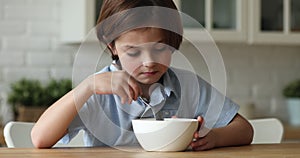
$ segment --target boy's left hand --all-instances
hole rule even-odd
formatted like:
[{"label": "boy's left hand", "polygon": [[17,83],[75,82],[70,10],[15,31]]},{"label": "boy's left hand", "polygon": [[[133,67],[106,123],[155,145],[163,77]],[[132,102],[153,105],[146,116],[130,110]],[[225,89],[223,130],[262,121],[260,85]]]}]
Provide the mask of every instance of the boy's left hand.
[{"label": "boy's left hand", "polygon": [[199,132],[199,130],[202,128],[199,126],[205,125],[203,124],[204,120],[201,116],[198,116],[197,120],[199,121],[199,125],[198,129],[194,134],[194,138],[190,145],[194,151],[200,151],[207,150],[211,149],[215,147],[217,137],[216,136],[215,134],[211,129],[208,134],[203,137],[200,137]]}]

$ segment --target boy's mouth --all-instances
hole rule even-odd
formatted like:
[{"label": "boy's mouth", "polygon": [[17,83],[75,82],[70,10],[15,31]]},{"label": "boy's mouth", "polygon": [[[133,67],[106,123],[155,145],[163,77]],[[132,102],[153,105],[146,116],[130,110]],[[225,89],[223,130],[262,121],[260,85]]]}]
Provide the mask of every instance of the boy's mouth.
[{"label": "boy's mouth", "polygon": [[144,75],[154,75],[159,71],[148,71],[146,72],[141,73]]}]

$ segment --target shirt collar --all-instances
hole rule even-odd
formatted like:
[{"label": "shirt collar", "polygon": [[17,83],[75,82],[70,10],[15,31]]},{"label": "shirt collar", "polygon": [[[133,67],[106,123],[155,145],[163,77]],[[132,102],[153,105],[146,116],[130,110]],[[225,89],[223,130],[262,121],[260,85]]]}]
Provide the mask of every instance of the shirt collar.
[{"label": "shirt collar", "polygon": [[121,65],[119,61],[118,59],[118,61],[114,60],[113,61],[112,63],[109,67],[110,71],[117,71],[122,69]]},{"label": "shirt collar", "polygon": [[176,97],[178,97],[178,92],[176,91],[175,84],[180,84],[175,82],[177,81],[173,81],[176,80],[176,77],[171,69],[169,68],[166,72],[163,77],[163,83],[165,92],[169,98],[170,94],[171,96],[171,92],[173,92]]}]

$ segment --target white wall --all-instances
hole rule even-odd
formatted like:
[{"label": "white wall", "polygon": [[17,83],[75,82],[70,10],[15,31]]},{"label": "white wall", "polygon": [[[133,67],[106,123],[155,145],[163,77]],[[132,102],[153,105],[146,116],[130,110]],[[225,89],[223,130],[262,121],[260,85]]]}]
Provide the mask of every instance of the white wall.
[{"label": "white wall", "polygon": [[[72,66],[74,61],[74,57],[78,49],[78,45],[63,45],[59,42],[60,34],[60,25],[61,21],[60,16],[60,0],[0,0],[0,91],[8,92],[10,83],[24,77],[38,79],[45,82],[50,78],[72,78]],[[254,102],[256,109],[255,116],[271,116],[275,115],[285,120],[287,116],[281,92],[284,85],[293,79],[300,78],[300,46],[251,45],[243,44],[219,44],[218,45],[224,59],[228,77],[228,82],[227,95],[242,105],[245,105]],[[89,58],[98,55],[87,53],[82,68],[84,72],[84,65],[89,63]],[[181,46],[186,50],[193,49],[188,45]]]},{"label": "white wall", "polygon": [[255,46],[235,44],[219,44],[219,49],[221,50],[227,70],[228,78],[228,90],[227,95],[243,105],[253,102],[256,108],[255,116],[278,116],[284,120],[285,120],[287,116],[284,99],[282,95],[282,90],[284,86],[292,80],[300,78],[300,46],[274,46],[276,45]]},{"label": "white wall", "polygon": [[0,3],[0,77],[0,84],[1,90],[7,89],[7,84],[17,80],[23,77],[34,78],[45,81],[49,79],[49,77],[61,78],[70,77],[71,74],[74,52],[78,47],[60,45],[59,41],[60,19],[59,12],[60,14],[60,4],[59,0],[1,0]]}]

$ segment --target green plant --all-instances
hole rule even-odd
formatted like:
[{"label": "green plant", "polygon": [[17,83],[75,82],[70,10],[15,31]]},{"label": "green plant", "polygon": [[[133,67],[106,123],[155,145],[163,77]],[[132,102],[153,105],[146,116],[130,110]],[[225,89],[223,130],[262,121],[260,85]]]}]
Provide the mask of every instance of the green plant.
[{"label": "green plant", "polygon": [[14,106],[18,105],[31,106],[38,106],[43,105],[43,100],[41,99],[43,96],[43,89],[40,82],[37,80],[22,79],[12,84],[11,85],[11,91],[8,96],[8,102]]},{"label": "green plant", "polygon": [[44,101],[45,99],[45,105],[49,106],[51,105],[71,90],[72,90],[72,84],[71,80],[67,79],[63,79],[59,80],[52,79],[45,88],[45,96]]},{"label": "green plant", "polygon": [[51,105],[65,94],[71,90],[72,88],[72,83],[70,79],[63,79],[59,80],[51,79],[49,83],[43,87],[39,81],[37,80],[26,79],[22,79],[20,80],[15,82],[11,84],[11,91],[8,96],[8,101],[11,105],[15,106],[19,105],[28,106],[33,106],[31,107],[37,106],[41,107],[42,106],[46,107]]},{"label": "green plant", "polygon": [[300,98],[300,79],[296,80],[292,82],[287,85],[286,86],[283,90],[283,95],[287,98]]}]

